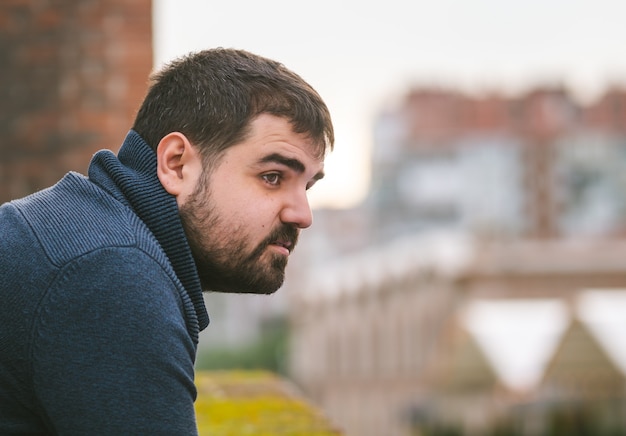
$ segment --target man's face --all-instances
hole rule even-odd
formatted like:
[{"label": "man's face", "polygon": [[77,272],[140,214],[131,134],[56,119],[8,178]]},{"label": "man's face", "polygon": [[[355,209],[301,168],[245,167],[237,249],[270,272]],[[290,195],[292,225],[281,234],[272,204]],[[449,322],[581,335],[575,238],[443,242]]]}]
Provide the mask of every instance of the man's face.
[{"label": "man's face", "polygon": [[252,122],[250,135],[243,142],[227,149],[215,168],[199,174],[193,192],[180,203],[180,213],[204,289],[225,292],[272,293],[282,285],[288,257],[295,246],[300,230],[311,226],[312,216],[306,192],[323,174],[323,159],[315,157],[312,146],[306,135],[294,133],[288,120],[263,113]]}]

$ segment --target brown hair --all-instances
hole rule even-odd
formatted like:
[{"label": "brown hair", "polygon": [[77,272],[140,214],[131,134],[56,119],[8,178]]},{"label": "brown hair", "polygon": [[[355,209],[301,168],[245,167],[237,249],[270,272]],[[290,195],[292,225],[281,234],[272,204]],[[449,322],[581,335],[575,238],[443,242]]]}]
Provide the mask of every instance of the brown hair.
[{"label": "brown hair", "polygon": [[154,150],[166,134],[176,131],[185,134],[192,143],[200,149],[205,159],[216,159],[229,147],[245,139],[251,122],[260,114],[267,113],[286,118],[291,124],[295,132],[306,134],[318,148],[317,155],[321,157],[334,146],[334,133],[331,118],[327,107],[317,92],[299,76],[278,62],[241,50],[218,48],[193,53],[172,62],[151,76],[151,85],[134,122],[133,128]]}]

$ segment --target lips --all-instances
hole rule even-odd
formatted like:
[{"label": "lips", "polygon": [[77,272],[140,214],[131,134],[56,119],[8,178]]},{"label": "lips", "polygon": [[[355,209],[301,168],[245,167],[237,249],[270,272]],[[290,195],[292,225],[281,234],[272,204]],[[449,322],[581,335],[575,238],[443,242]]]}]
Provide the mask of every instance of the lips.
[{"label": "lips", "polygon": [[293,246],[293,243],[290,241],[275,241],[271,244],[278,246],[283,247],[290,251],[290,253]]},{"label": "lips", "polygon": [[272,232],[272,233],[260,247],[274,246],[288,256],[291,253],[295,247],[298,239],[299,232],[297,228],[292,226],[284,225]]},{"label": "lips", "polygon": [[287,247],[294,247],[298,238],[299,231],[296,227],[287,225],[283,225],[271,233],[267,239],[273,244],[281,245]]},{"label": "lips", "polygon": [[290,255],[294,245],[292,242],[279,240],[280,241],[274,241],[268,245],[276,248],[280,253],[286,256]]}]

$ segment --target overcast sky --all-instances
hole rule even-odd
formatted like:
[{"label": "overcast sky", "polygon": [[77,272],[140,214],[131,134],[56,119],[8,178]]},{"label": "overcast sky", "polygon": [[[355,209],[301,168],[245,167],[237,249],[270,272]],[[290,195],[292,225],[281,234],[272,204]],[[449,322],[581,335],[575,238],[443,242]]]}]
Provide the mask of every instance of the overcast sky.
[{"label": "overcast sky", "polygon": [[626,1],[620,0],[344,0],[317,0],[309,2],[280,0],[222,0],[154,0],[155,66],[188,52],[216,46],[240,48],[279,60],[302,76],[318,90],[329,106],[334,120],[337,137],[336,150],[327,160],[327,177],[312,190],[311,199],[314,206],[348,206],[361,199],[367,188],[372,121],[378,112],[414,84],[434,84],[473,91],[486,89],[518,92],[535,84],[563,83],[583,98],[594,98],[610,83],[626,84]]}]

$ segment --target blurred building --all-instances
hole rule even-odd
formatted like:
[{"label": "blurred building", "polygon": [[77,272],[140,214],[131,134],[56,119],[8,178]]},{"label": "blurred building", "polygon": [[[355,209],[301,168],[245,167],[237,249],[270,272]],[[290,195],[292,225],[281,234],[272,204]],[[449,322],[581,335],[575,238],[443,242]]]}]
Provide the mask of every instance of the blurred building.
[{"label": "blurred building", "polygon": [[0,2],[0,159],[0,202],[23,196],[53,184],[69,170],[85,172],[92,154],[103,147],[117,150],[131,125],[136,111],[147,89],[147,78],[152,68],[152,13],[151,0],[127,2],[116,0],[87,0],[21,1],[11,0]]},{"label": "blurred building", "polygon": [[626,427],[623,410],[626,405],[626,327],[623,316],[626,306],[626,240],[583,243],[562,240],[483,244],[465,237],[425,235],[409,237],[356,254],[312,270],[292,307],[292,376],[348,435],[373,436],[383,434],[387,436],[419,434],[434,425],[446,425],[464,430],[462,434],[485,435],[504,422],[519,432],[507,434],[544,435],[555,412],[572,404],[601,407],[601,424]]},{"label": "blurred building", "polygon": [[563,89],[540,89],[518,97],[473,97],[458,93],[430,90],[414,90],[399,106],[381,114],[375,129],[375,145],[372,166],[372,192],[367,204],[374,219],[371,225],[378,233],[381,240],[406,233],[437,228],[461,229],[487,236],[539,237],[543,238],[622,233],[626,215],[624,170],[626,166],[626,91],[610,90],[599,101],[587,106],[577,103]]},{"label": "blurred building", "polygon": [[361,207],[346,211],[318,211],[315,228],[309,231],[306,262],[297,263],[300,288],[294,291],[292,310],[292,376],[353,436],[430,434],[436,426],[452,426],[465,434],[484,435],[504,426],[520,434],[547,434],[568,419],[567,413],[594,415],[586,418],[607,431],[624,428],[626,360],[620,350],[626,343],[626,330],[599,315],[616,308],[625,309],[626,272],[624,227],[626,220],[626,91],[610,90],[596,102],[586,105],[575,102],[563,89],[539,89],[518,97],[479,97],[438,90],[412,90],[400,104],[383,112],[376,125],[371,194]]}]

